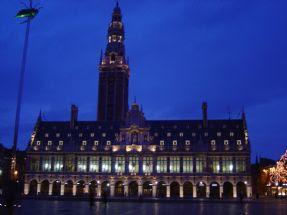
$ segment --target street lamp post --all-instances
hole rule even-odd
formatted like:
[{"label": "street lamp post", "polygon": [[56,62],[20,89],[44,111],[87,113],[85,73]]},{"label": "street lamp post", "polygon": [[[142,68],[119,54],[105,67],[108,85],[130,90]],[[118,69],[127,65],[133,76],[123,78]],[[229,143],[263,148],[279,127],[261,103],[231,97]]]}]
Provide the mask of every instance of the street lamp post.
[{"label": "street lamp post", "polygon": [[24,77],[26,66],[27,55],[29,39],[30,27],[31,20],[38,14],[39,10],[40,9],[34,8],[33,9],[32,0],[29,0],[29,6],[26,8],[19,11],[16,16],[18,18],[25,18],[26,20],[21,23],[26,23],[26,29],[24,42],[24,46],[21,64],[20,78],[19,82],[19,86],[17,100],[16,113],[14,130],[14,134],[12,152],[11,165],[10,174],[11,180],[16,180],[17,178],[18,172],[16,169],[16,154],[18,139],[19,128],[20,116],[22,101],[23,89],[24,81]]}]

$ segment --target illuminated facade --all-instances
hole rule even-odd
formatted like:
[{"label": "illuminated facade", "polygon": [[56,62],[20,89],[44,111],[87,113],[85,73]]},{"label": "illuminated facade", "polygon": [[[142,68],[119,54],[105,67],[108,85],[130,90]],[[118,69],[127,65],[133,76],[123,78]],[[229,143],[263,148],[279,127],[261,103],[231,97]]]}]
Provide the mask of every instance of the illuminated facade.
[{"label": "illuminated facade", "polygon": [[105,52],[100,61],[98,116],[98,121],[78,121],[78,108],[73,104],[70,121],[44,121],[39,117],[27,149],[27,167],[25,179],[24,193],[32,195],[69,195],[74,196],[87,195],[90,191],[101,197],[104,193],[111,197],[174,198],[213,198],[228,197],[233,198],[239,195],[251,197],[250,158],[250,148],[246,123],[245,114],[239,119],[232,119],[212,120],[207,118],[207,103],[202,104],[202,119],[194,120],[147,120],[138,104],[133,103],[128,111],[128,83],[130,73],[128,63],[125,56],[124,39],[124,33],[120,8],[117,5],[114,10],[108,33],[108,44]]}]

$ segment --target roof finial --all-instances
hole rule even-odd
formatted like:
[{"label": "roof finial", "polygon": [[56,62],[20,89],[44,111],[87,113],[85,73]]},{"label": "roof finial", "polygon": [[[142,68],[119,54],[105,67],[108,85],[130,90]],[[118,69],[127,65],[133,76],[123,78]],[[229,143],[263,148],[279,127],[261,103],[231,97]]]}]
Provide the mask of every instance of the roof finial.
[{"label": "roof finial", "polygon": [[42,113],[41,109],[40,109],[37,121],[40,121],[38,122],[42,121]]},{"label": "roof finial", "polygon": [[118,9],[119,5],[119,1],[117,0],[116,2],[116,6]]},{"label": "roof finial", "polygon": [[136,96],[134,96],[134,104],[136,104]]}]

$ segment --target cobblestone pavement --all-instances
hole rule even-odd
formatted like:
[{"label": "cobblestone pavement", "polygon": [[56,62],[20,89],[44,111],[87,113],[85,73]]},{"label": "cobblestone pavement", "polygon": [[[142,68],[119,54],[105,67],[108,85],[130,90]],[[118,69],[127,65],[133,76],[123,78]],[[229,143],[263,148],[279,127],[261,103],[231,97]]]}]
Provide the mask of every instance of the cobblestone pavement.
[{"label": "cobblestone pavement", "polygon": [[[201,215],[205,214],[220,215],[236,214],[257,215],[261,214],[265,215],[287,215],[287,199],[285,200],[263,200],[250,202],[241,204],[238,202],[186,202],[182,203],[178,202],[164,202],[160,203],[146,202],[109,202],[106,206],[100,202],[96,202],[92,209],[91,207],[90,209],[88,201],[60,201],[38,200],[23,200],[20,208],[16,208],[13,214],[18,215],[24,214],[25,215],[55,215],[59,214],[68,215],[74,214],[79,215],[100,214],[118,215],[163,215],[176,214],[174,215],[195,214]],[[0,214],[2,215],[8,214],[4,207],[0,207]]]}]

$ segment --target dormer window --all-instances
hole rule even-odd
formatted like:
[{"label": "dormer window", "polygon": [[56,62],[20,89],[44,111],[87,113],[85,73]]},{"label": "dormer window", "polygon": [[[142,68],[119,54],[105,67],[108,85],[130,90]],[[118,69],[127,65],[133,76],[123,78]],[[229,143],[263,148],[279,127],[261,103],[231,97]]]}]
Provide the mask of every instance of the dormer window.
[{"label": "dormer window", "polygon": [[111,145],[111,141],[107,141],[106,144],[107,146]]},{"label": "dormer window", "polygon": [[106,133],[102,133],[102,137],[106,137]]},{"label": "dormer window", "polygon": [[90,133],[92,134],[89,136],[94,137],[94,133]]},{"label": "dormer window", "polygon": [[38,141],[36,142],[38,146],[39,145],[41,144],[41,141]]},{"label": "dormer window", "polygon": [[45,133],[45,137],[48,138],[49,136],[49,134],[47,133]]},{"label": "dormer window", "polygon": [[162,139],[160,142],[160,146],[164,146],[164,141]]},{"label": "dormer window", "polygon": [[49,146],[52,145],[52,141],[48,141],[48,143],[47,143]]},{"label": "dormer window", "polygon": [[167,134],[167,137],[171,137],[171,133],[169,131]]},{"label": "dormer window", "polygon": [[237,140],[237,145],[240,145],[238,146],[242,145],[242,144],[241,140]]},{"label": "dormer window", "polygon": [[217,137],[221,137],[221,132],[217,132]]},{"label": "dormer window", "polygon": [[234,132],[230,132],[230,137],[233,137],[234,136]]},{"label": "dormer window", "polygon": [[94,145],[97,146],[98,146],[99,142],[98,141],[94,141]]},{"label": "dormer window", "polygon": [[173,140],[173,146],[177,146],[177,141],[175,140]]},{"label": "dormer window", "polygon": [[208,132],[205,132],[204,135],[206,138],[208,136]]},{"label": "dormer window", "polygon": [[68,133],[67,136],[70,137],[71,137],[71,133]]},{"label": "dormer window", "polygon": [[87,143],[87,141],[82,141],[82,145],[84,145],[84,147]]},{"label": "dormer window", "polygon": [[60,133],[56,133],[56,137],[60,137]]},{"label": "dormer window", "polygon": [[226,145],[226,147],[229,143],[229,141],[228,140],[224,140],[224,145]]},{"label": "dormer window", "polygon": [[190,140],[186,140],[185,143],[188,147],[190,144]]},{"label": "dormer window", "polygon": [[212,146],[216,145],[216,141],[215,140],[211,140],[211,145],[214,145]]},{"label": "dormer window", "polygon": [[183,137],[183,132],[180,132],[179,136],[182,137]]},{"label": "dormer window", "polygon": [[158,133],[157,132],[153,134],[155,135],[153,136],[158,137]]},{"label": "dormer window", "polygon": [[79,133],[79,137],[82,137],[84,135],[81,133]]},{"label": "dormer window", "polygon": [[59,141],[59,145],[63,145],[63,141]]},{"label": "dormer window", "polygon": [[196,133],[194,131],[192,134],[192,137],[195,137],[196,135]]}]

